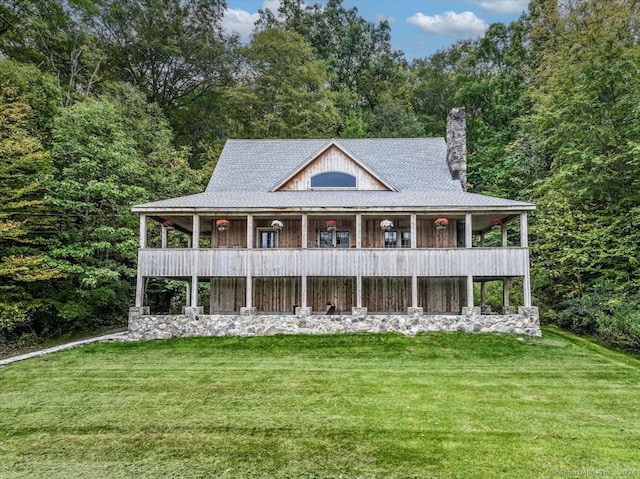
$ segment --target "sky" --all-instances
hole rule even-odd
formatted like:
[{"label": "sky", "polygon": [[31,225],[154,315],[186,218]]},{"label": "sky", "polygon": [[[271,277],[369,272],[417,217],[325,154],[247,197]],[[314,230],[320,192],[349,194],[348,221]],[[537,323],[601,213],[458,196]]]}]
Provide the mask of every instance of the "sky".
[{"label": "sky", "polygon": [[[376,23],[385,19],[389,21],[391,28],[391,42],[394,49],[403,51],[406,59],[424,58],[462,39],[473,39],[481,37],[490,24],[498,22],[507,24],[518,19],[527,8],[528,0],[343,0],[344,8],[356,7],[361,16],[367,20]],[[248,40],[258,15],[258,9],[269,8],[276,12],[278,7],[279,0],[227,0],[227,11],[223,23],[228,32],[238,32],[244,41]],[[307,0],[308,4],[326,4],[325,0]]]}]

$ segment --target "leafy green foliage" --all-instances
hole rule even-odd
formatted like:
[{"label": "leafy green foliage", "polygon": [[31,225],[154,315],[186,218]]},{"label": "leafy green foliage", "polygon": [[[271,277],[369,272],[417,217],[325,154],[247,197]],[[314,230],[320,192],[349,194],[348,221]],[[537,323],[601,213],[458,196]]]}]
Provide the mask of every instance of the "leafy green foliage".
[{"label": "leafy green foliage", "polygon": [[50,155],[35,136],[42,124],[42,118],[36,119],[30,103],[44,111],[48,111],[41,95],[33,91],[32,85],[46,83],[46,79],[34,68],[22,68],[5,60],[0,80],[0,187],[0,337],[21,325],[28,324],[32,318],[32,311],[38,308],[34,302],[34,293],[42,283],[62,275],[61,271],[52,265],[50,260],[40,247],[43,235],[53,230],[51,220],[47,215],[49,204],[46,199],[47,183],[54,171]]},{"label": "leafy green foliage", "polygon": [[253,138],[288,138],[330,137],[334,135],[338,121],[337,111],[334,106],[332,93],[327,86],[327,72],[324,64],[313,58],[313,52],[300,35],[294,32],[275,29],[269,29],[255,34],[252,42],[243,52],[250,75],[229,93],[229,101],[235,110],[233,116],[239,120],[234,129],[242,136]]}]

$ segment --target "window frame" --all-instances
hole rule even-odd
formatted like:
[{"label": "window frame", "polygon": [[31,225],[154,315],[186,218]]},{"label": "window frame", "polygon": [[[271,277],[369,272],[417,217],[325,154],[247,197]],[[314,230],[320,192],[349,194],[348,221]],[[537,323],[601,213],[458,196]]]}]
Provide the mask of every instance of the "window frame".
[{"label": "window frame", "polygon": [[[272,228],[259,227],[257,230],[257,249],[275,249],[279,247],[279,230]],[[268,247],[270,246],[263,246],[262,239],[262,233],[274,233],[274,246]]]},{"label": "window frame", "polygon": [[[383,248],[391,249],[394,248],[411,248],[411,230],[407,229],[395,229],[391,230],[383,231],[383,235],[382,242]],[[389,233],[394,233],[396,236],[394,245],[388,245],[387,244],[386,235]],[[408,235],[406,241],[405,240],[405,235]]]},{"label": "window frame", "polygon": [[[326,171],[318,173],[314,175],[309,178],[309,188],[312,190],[354,190],[358,189],[358,180],[357,176],[351,174],[343,171],[331,170],[333,171]],[[314,186],[313,183],[314,178],[331,173],[337,173],[346,176],[348,176],[354,179],[354,186]]]},{"label": "window frame", "polygon": [[[317,232],[317,242],[318,248],[339,248],[341,249],[350,247],[351,233],[349,229],[344,229],[328,230],[319,229]],[[347,242],[343,247],[342,245],[338,246],[337,239],[339,233],[346,233],[347,237]],[[321,236],[328,234],[327,233],[331,234],[331,246],[322,246]]]}]

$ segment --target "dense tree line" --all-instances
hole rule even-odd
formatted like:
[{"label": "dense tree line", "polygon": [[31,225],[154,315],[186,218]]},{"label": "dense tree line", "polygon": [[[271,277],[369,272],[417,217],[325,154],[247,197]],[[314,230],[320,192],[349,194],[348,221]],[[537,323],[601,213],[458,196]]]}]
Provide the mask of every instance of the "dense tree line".
[{"label": "dense tree line", "polygon": [[390,46],[390,24],[369,22],[339,0],[329,0],[324,8],[297,0],[281,0],[279,12],[262,11],[248,45],[221,30],[224,0],[0,0],[0,339],[5,342],[95,329],[124,322],[133,295],[138,221],[128,212],[133,204],[201,191],[226,138],[384,137],[443,136],[447,112],[454,106],[465,106],[468,112],[469,176],[471,191],[536,202],[539,208],[532,219],[533,287],[544,319],[602,339],[618,347],[640,350],[640,234],[640,146],[639,7],[634,0],[531,0],[528,13],[510,25],[493,24],[479,40],[461,41],[431,56],[409,62]]}]

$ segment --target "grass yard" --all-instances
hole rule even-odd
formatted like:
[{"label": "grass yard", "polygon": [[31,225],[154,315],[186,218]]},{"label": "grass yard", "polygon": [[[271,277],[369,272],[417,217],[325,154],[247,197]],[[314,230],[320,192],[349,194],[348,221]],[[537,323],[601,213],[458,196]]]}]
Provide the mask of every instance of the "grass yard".
[{"label": "grass yard", "polygon": [[541,339],[485,334],[428,334],[413,338],[396,335],[277,336],[249,338],[200,338],[138,343],[98,344],[14,364],[0,369],[0,478],[415,478],[462,479],[574,477],[640,478],[640,360],[608,350],[583,339],[549,328]]}]

